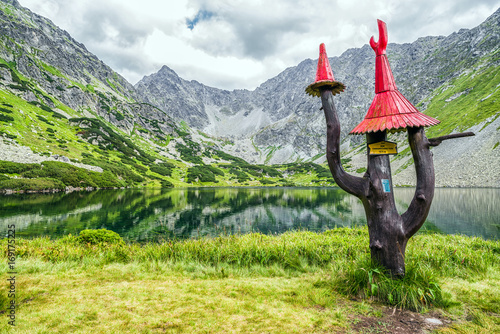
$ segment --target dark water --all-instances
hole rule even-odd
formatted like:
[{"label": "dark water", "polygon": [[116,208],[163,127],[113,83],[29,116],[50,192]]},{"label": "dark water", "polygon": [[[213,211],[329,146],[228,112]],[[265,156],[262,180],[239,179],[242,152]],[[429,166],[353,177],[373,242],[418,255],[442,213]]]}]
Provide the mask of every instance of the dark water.
[{"label": "dark water", "polygon": [[[91,192],[75,192],[67,194],[23,194],[0,196],[0,234],[6,236],[8,225],[15,224],[17,236],[27,237],[48,236],[55,238],[68,234],[78,234],[80,230],[104,228],[116,231],[126,240],[142,241],[174,238],[188,238],[209,235],[256,232],[278,234],[289,230],[304,229],[315,231],[322,231],[342,226],[355,226],[365,224],[364,210],[358,199],[337,188],[194,188],[188,189],[148,189],[106,190]],[[430,230],[447,234],[462,234],[490,239],[500,239],[500,189],[448,189],[437,189],[430,213],[422,230]],[[395,190],[396,202],[401,213],[406,209],[413,196],[414,189],[400,188]]]}]

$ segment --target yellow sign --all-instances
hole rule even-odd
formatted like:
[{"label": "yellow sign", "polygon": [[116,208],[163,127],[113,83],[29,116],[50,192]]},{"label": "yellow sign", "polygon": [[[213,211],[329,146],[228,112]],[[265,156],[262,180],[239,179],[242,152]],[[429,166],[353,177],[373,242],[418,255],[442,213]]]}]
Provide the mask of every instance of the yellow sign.
[{"label": "yellow sign", "polygon": [[397,144],[393,142],[382,141],[380,142],[373,143],[368,145],[369,147],[369,154],[372,155],[386,155],[397,154]]}]

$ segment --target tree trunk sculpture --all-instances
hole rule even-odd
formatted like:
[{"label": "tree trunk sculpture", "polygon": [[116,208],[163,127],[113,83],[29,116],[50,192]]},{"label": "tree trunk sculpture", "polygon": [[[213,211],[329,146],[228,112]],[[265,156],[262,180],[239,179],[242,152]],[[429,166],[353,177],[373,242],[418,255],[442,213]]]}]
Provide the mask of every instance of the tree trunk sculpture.
[{"label": "tree trunk sculpture", "polygon": [[371,256],[373,261],[382,265],[394,276],[405,276],[405,251],[408,240],[419,230],[426,220],[433,199],[435,181],[433,161],[430,147],[439,145],[443,140],[472,135],[473,133],[456,134],[429,139],[425,135],[424,127],[439,124],[438,120],[419,112],[398,90],[386,54],[388,39],[386,24],[378,19],[379,41],[375,42],[373,36],[370,40],[370,45],[375,52],[375,96],[363,121],[352,130],[350,134],[366,134],[367,145],[378,143],[385,145],[387,131],[402,131],[406,129],[416,171],[417,181],[415,194],[406,212],[401,215],[397,211],[394,198],[389,153],[380,151],[368,152],[368,162],[367,171],[363,177],[352,176],[345,172],[342,166],[340,156],[340,126],[333,96],[342,92],[346,88],[343,84],[335,80],[326,53],[325,45],[321,43],[316,76],[316,81],[306,88],[306,93],[312,96],[321,96],[327,127],[327,160],[332,174],[339,187],[360,199],[364,205],[369,232]]},{"label": "tree trunk sculpture", "polygon": [[[331,91],[325,89],[320,92],[327,125],[327,159],[332,174],[337,184],[345,191],[359,198],[363,203],[368,224],[370,241],[369,245],[372,259],[386,268],[394,275],[405,275],[405,251],[408,240],[414,235],[423,224],[428,214],[434,193],[434,168],[428,140],[425,136],[423,126],[416,129],[409,128],[408,136],[417,172],[417,189],[414,197],[406,213],[400,216],[396,209],[393,191],[389,155],[368,155],[368,166],[367,171],[363,177],[357,177],[347,174],[342,167],[339,148],[340,144],[340,126]],[[385,132],[378,132],[367,135],[367,144],[386,140]],[[389,186],[389,191],[382,185],[383,180],[388,180]]]},{"label": "tree trunk sculpture", "polygon": [[[393,276],[405,276],[405,251],[408,240],[419,230],[426,220],[433,199],[435,182],[433,161],[430,147],[439,145],[442,140],[473,135],[473,133],[466,133],[429,139],[425,135],[424,127],[409,127],[407,131],[417,176],[417,182],[415,194],[406,212],[401,215],[397,212],[393,192],[389,155],[368,155],[368,166],[367,171],[363,177],[353,176],[345,172],[342,166],[340,156],[340,125],[331,90],[327,88],[320,88],[321,98],[327,126],[327,160],[332,174],[337,185],[347,192],[359,198],[364,206],[369,232],[371,256],[372,260],[380,264],[390,271]],[[386,131],[379,131],[367,134],[367,144],[384,141],[386,137]],[[383,185],[383,180],[387,180],[389,187]]]}]

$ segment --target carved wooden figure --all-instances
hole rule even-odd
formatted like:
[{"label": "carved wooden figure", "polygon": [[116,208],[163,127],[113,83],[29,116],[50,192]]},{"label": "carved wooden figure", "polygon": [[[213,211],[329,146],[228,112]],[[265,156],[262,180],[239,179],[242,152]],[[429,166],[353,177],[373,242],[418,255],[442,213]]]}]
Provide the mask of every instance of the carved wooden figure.
[{"label": "carved wooden figure", "polygon": [[371,258],[386,268],[395,276],[403,276],[405,272],[405,251],[408,240],[417,232],[424,223],[428,214],[434,194],[434,168],[430,147],[439,145],[442,140],[470,135],[473,133],[459,134],[430,139],[425,136],[424,126],[437,125],[439,121],[421,113],[398,91],[386,56],[387,34],[386,24],[378,19],[379,39],[377,44],[372,37],[370,44],[376,53],[375,88],[376,94],[364,120],[350,134],[366,134],[367,145],[384,142],[385,144],[387,131],[407,131],[417,176],[416,191],[407,211],[401,215],[397,212],[394,197],[389,154],[374,154],[368,150],[368,162],[367,171],[363,177],[356,177],[345,172],[342,166],[340,156],[340,125],[333,99],[334,95],[344,90],[345,86],[334,80],[326,53],[324,44],[320,44],[320,52],[316,81],[305,90],[308,94],[321,97],[327,128],[327,160],[332,174],[338,186],[347,192],[361,199],[364,206],[369,231]]}]

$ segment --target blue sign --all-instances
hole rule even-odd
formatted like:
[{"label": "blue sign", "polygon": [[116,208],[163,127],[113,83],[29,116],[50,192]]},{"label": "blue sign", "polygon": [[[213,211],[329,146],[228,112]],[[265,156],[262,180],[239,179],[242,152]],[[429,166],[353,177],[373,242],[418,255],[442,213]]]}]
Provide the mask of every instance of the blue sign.
[{"label": "blue sign", "polygon": [[390,183],[388,179],[384,179],[380,180],[382,181],[383,190],[385,193],[389,193],[391,192]]}]

